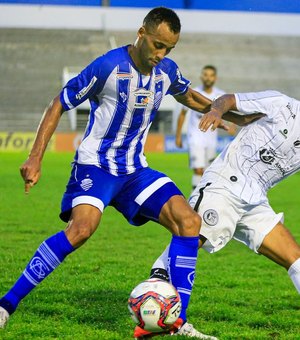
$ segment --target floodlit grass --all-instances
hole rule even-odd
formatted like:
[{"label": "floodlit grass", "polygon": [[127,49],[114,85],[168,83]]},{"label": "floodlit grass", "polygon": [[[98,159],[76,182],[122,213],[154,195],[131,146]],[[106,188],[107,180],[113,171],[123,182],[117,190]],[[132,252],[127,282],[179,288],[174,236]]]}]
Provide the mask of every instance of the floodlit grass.
[{"label": "floodlit grass", "polygon": [[[170,240],[170,234],[154,222],[138,228],[130,226],[124,218],[111,208],[107,208],[100,227],[87,244],[67,258],[61,266],[23,301],[5,329],[0,331],[0,339],[10,340],[25,339],[101,339],[122,340],[132,338],[133,325],[127,310],[127,298],[132,288],[147,277],[152,263]],[[189,311],[190,322],[204,332],[217,336],[221,339],[300,339],[300,300],[285,270],[261,256],[255,255],[234,240],[222,251],[213,255],[200,251],[196,281]],[[0,254],[1,258],[0,277],[0,294],[4,294],[17,278],[40,243],[49,236],[64,228],[64,224],[58,219],[61,197],[69,175],[72,155],[48,153],[45,157],[41,181],[26,197],[23,192],[23,185],[19,172],[19,166],[25,158],[25,154],[0,154]],[[276,211],[284,211],[286,224],[300,242],[300,223],[299,204],[300,173],[282,183],[270,192],[270,201]],[[187,195],[190,190],[190,172],[187,168],[187,156],[174,154],[151,154],[148,158],[151,166],[168,174]]]}]

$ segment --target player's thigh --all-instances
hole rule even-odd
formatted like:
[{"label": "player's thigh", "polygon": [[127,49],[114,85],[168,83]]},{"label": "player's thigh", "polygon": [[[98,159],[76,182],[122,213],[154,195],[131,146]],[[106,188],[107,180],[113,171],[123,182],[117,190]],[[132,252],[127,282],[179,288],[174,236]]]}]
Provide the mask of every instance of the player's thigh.
[{"label": "player's thigh", "polygon": [[288,229],[280,222],[265,236],[265,237],[261,245],[258,250],[259,253],[264,255],[273,261],[287,269],[300,257],[300,247]]},{"label": "player's thigh", "polygon": [[128,176],[128,181],[123,187],[121,191],[114,199],[111,204],[124,215],[127,220],[133,225],[139,226],[151,220],[152,221],[159,222],[160,214],[166,203],[174,196],[178,196],[183,200],[181,191],[180,191],[172,180],[164,174],[149,168],[146,168]]},{"label": "player's thigh", "polygon": [[246,205],[246,211],[238,223],[234,236],[234,239],[244,244],[256,253],[257,253],[267,234],[269,234],[276,225],[281,221],[283,217],[282,213],[276,214],[267,201],[257,205]]},{"label": "player's thigh", "polygon": [[73,208],[72,211],[71,216],[66,229],[66,235],[71,244],[75,247],[79,247],[95,232],[100,222],[102,216],[102,212],[94,206],[86,204],[80,204]]},{"label": "player's thigh", "polygon": [[174,234],[185,236],[198,236],[199,234],[201,223],[201,219],[199,215],[192,209],[183,196],[179,195],[171,196],[168,201],[164,204],[160,212],[159,217],[159,223],[169,229]]},{"label": "player's thigh", "polygon": [[75,207],[82,205],[87,205],[96,207],[101,213],[117,193],[122,189],[123,181],[121,178],[112,175],[97,166],[89,165],[75,164],[72,170],[71,176],[62,200],[60,217],[63,221],[68,222]]},{"label": "player's thigh", "polygon": [[241,203],[237,201],[231,193],[225,189],[211,188],[209,184],[206,186],[198,187],[192,194],[189,200],[189,203],[194,210],[199,214],[202,219],[200,232],[200,236],[204,241],[203,248],[211,253],[215,252],[223,248],[232,238],[235,232],[236,226],[237,223],[243,213]]},{"label": "player's thigh", "polygon": [[201,144],[193,143],[194,144],[189,144],[189,165],[191,169],[204,169],[206,166],[207,161],[206,160],[206,153],[205,146],[204,148]]}]

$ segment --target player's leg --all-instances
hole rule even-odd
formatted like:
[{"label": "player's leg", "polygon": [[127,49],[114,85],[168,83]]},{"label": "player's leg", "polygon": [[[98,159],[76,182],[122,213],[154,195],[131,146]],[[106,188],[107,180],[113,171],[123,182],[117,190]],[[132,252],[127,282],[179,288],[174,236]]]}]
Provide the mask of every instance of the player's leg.
[{"label": "player's leg", "polygon": [[[202,247],[209,252],[212,253],[217,251],[224,247],[228,241],[232,238],[235,231],[235,226],[240,217],[239,206],[238,202],[233,202],[228,191],[226,190],[216,189],[210,188],[210,182],[205,186],[198,186],[189,199],[189,205],[202,217],[202,221],[199,239],[199,248]],[[168,256],[169,246],[168,246],[153,265],[150,276],[154,278],[162,278],[168,281],[168,276],[167,272],[168,266]]]},{"label": "player's leg", "polygon": [[201,222],[201,218],[188,204],[175,184],[168,177],[161,173],[148,168],[129,177],[128,182],[112,203],[132,224],[140,225],[150,220],[156,221],[164,226],[174,234],[170,247],[168,256],[170,259],[170,274],[174,285],[182,295],[183,309],[182,316],[185,320],[185,312],[190,296],[192,285],[191,277],[195,270],[198,248],[199,231]]},{"label": "player's leg", "polygon": [[[62,201],[62,211],[60,215],[63,221],[68,222],[66,230],[58,233],[50,237],[41,244],[16,283],[0,301],[0,307],[4,308],[9,314],[13,313],[22,299],[27,295],[57,267],[64,259],[69,254],[84,243],[93,233],[96,229],[100,221],[104,207],[108,204],[111,198],[118,189],[120,183],[116,183],[116,177],[109,174],[94,166],[75,165],[72,170],[72,174]],[[1,323],[4,327],[5,321]]]},{"label": "player's leg", "polygon": [[300,293],[300,248],[299,246],[287,228],[285,228],[281,221],[283,218],[283,213],[276,214],[267,201],[257,206],[249,206],[249,208],[237,225],[236,231],[233,238],[241,242],[257,253],[262,254],[276,263],[286,268],[298,292]]},{"label": "player's leg", "polygon": [[298,292],[300,295],[300,247],[288,229],[280,222],[266,235],[266,236],[258,250],[259,253],[262,254],[276,263],[282,266],[288,270],[288,273]]},{"label": "player's leg", "polygon": [[71,218],[68,224],[66,231],[61,231],[45,240],[38,248],[19,278],[10,290],[0,300],[0,306],[6,310],[11,315],[16,309],[21,300],[25,298],[30,292],[61,264],[66,257],[68,255],[83,244],[92,234],[96,229],[100,221],[101,213],[98,208],[88,205],[79,205],[73,209]]},{"label": "player's leg", "polygon": [[159,223],[165,226],[169,229],[173,230],[173,236],[170,245],[168,254],[169,264],[169,274],[171,282],[177,289],[180,295],[182,303],[182,311],[180,316],[185,322],[186,318],[186,311],[188,307],[193,285],[198,253],[199,235],[201,223],[201,218],[187,203],[183,196],[172,196],[165,204],[162,208],[159,217]]}]

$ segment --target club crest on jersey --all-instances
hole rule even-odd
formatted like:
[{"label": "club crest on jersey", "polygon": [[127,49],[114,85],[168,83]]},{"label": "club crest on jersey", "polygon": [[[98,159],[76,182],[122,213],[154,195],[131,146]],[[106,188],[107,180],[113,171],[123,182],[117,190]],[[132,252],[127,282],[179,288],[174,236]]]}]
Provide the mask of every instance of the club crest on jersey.
[{"label": "club crest on jersey", "polygon": [[145,108],[149,104],[150,100],[153,96],[153,92],[143,88],[141,89],[136,89],[134,92],[134,96],[136,97],[136,101],[134,105],[135,108]]},{"label": "club crest on jersey", "polygon": [[276,157],[276,153],[275,152],[273,149],[269,149],[263,148],[259,150],[259,156],[262,162],[263,162],[270,165],[273,163]]},{"label": "club crest on jersey", "polygon": [[219,216],[217,212],[213,209],[209,209],[205,211],[203,215],[203,219],[207,225],[208,224],[210,226],[214,226],[218,223],[219,219]]},{"label": "club crest on jersey", "polygon": [[80,90],[78,94],[76,94],[76,99],[79,100],[83,98],[90,90],[93,86],[97,80],[97,78],[95,75],[87,86]]},{"label": "club crest on jersey", "polygon": [[130,73],[117,73],[116,77],[118,78],[116,79],[123,80],[132,79],[133,77],[134,76]]}]

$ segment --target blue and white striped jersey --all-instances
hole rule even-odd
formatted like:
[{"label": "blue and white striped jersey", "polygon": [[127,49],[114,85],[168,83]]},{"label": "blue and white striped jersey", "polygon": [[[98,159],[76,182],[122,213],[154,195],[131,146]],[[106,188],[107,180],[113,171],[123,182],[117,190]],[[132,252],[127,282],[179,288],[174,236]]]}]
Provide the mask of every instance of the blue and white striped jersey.
[{"label": "blue and white striped jersey", "polygon": [[175,62],[165,57],[152,71],[150,76],[146,77],[138,71],[128,52],[128,45],[110,51],[94,61],[77,76],[69,81],[63,89],[60,95],[61,102],[65,110],[70,110],[86,100],[90,101],[91,109],[84,137],[76,153],[75,161],[80,164],[97,165],[115,176],[133,173],[138,169],[148,166],[144,153],[144,145],[152,122],[164,96],[168,94],[173,95],[184,94],[188,89],[190,82],[183,78]]}]

